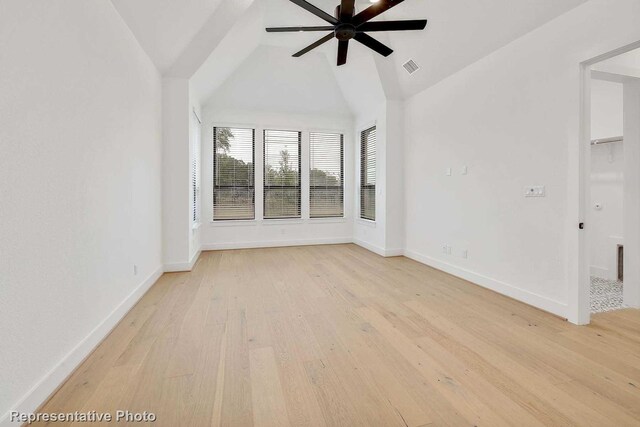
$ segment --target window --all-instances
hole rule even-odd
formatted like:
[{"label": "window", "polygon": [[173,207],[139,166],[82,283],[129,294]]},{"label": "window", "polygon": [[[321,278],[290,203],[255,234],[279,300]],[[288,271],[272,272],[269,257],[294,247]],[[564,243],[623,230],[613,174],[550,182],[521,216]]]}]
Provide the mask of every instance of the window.
[{"label": "window", "polygon": [[216,127],[214,131],[213,202],[213,220],[248,220],[255,219],[255,186],[254,165],[255,129]]},{"label": "window", "polygon": [[200,170],[201,158],[200,153],[201,149],[200,145],[201,137],[201,132],[200,123],[194,111],[192,120],[193,122],[193,131],[191,151],[191,186],[192,210],[191,215],[192,223],[196,224],[200,222]]},{"label": "window", "polygon": [[264,130],[264,219],[301,218],[301,198],[300,171],[301,132],[291,131]]},{"label": "window", "polygon": [[310,133],[310,218],[344,217],[344,172],[343,168],[344,150],[343,134],[316,133]]},{"label": "window", "polygon": [[366,130],[362,131],[361,135],[360,188],[360,218],[368,220],[375,221],[375,207],[376,185],[376,128],[375,126]]}]

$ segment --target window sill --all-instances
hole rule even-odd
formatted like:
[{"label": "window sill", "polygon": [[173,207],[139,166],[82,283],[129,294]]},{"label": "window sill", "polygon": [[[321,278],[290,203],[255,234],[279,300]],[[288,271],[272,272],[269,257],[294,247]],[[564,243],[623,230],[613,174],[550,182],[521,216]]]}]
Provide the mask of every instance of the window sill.
[{"label": "window sill", "polygon": [[309,218],[309,223],[314,224],[321,224],[342,223],[346,223],[348,222],[348,218],[344,217],[336,217],[332,218]]},{"label": "window sill", "polygon": [[266,226],[292,225],[307,224],[313,225],[314,224],[333,224],[346,223],[351,220],[348,218],[345,217],[341,218],[294,218],[250,220],[231,220],[209,221],[209,227],[232,227],[253,226],[257,226],[261,225]]},{"label": "window sill", "polygon": [[359,224],[372,228],[376,228],[376,222],[374,221],[359,218],[355,221]]},{"label": "window sill", "polygon": [[254,226],[258,225],[258,221],[254,219],[255,220],[226,220],[214,221],[210,221],[209,225],[212,227],[227,227],[250,226]]},{"label": "window sill", "polygon": [[262,224],[267,225],[279,225],[300,224],[304,224],[305,222],[306,221],[300,218],[284,218],[282,219],[264,219],[262,220]]}]

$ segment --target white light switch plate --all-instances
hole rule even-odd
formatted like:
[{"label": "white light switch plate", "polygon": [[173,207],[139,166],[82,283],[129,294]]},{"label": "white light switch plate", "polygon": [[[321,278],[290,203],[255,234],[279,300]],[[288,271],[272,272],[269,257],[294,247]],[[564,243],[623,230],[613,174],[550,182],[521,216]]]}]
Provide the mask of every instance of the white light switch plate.
[{"label": "white light switch plate", "polygon": [[529,186],[525,187],[524,192],[525,197],[545,197],[546,193],[545,186]]}]

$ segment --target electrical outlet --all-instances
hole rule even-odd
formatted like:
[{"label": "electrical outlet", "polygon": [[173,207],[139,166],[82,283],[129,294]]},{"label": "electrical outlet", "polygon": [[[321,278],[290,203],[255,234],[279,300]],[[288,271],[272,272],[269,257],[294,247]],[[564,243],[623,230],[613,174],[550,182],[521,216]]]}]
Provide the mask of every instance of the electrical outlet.
[{"label": "electrical outlet", "polygon": [[136,275],[138,274],[138,269],[137,265],[134,264],[133,267],[133,274]]},{"label": "electrical outlet", "polygon": [[442,253],[447,254],[448,252],[448,247],[446,244],[442,246]]},{"label": "electrical outlet", "polygon": [[466,249],[461,252],[461,256],[463,259],[467,259],[468,257],[468,249],[467,251]]},{"label": "electrical outlet", "polygon": [[467,166],[463,166],[461,170],[461,174],[463,175],[467,175],[468,173],[468,168]]},{"label": "electrical outlet", "polygon": [[452,248],[453,247],[449,246],[447,248],[447,254],[450,255],[452,254]]},{"label": "electrical outlet", "polygon": [[527,186],[529,187],[525,187],[524,192],[525,197],[545,197],[546,193],[545,188],[544,186]]},{"label": "electrical outlet", "polygon": [[446,176],[452,176],[452,170],[451,168],[447,168],[445,172],[446,174]]}]

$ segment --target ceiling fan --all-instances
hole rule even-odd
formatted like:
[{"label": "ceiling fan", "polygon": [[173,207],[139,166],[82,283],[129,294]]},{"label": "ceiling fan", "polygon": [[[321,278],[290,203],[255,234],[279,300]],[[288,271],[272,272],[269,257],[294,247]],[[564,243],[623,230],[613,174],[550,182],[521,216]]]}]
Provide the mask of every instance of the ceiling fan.
[{"label": "ceiling fan", "polygon": [[341,4],[337,6],[334,17],[304,0],[289,0],[330,24],[325,26],[309,26],[266,28],[266,32],[286,32],[331,31],[331,32],[306,48],[294,54],[293,57],[299,57],[327,42],[335,37],[338,41],[338,53],[337,66],[345,65],[347,58],[349,40],[354,39],[385,57],[389,56],[393,50],[367,34],[367,32],[424,30],[427,24],[427,20],[409,20],[368,22],[373,18],[404,1],[405,0],[381,0],[359,13],[355,15],[355,0],[341,0]]}]

